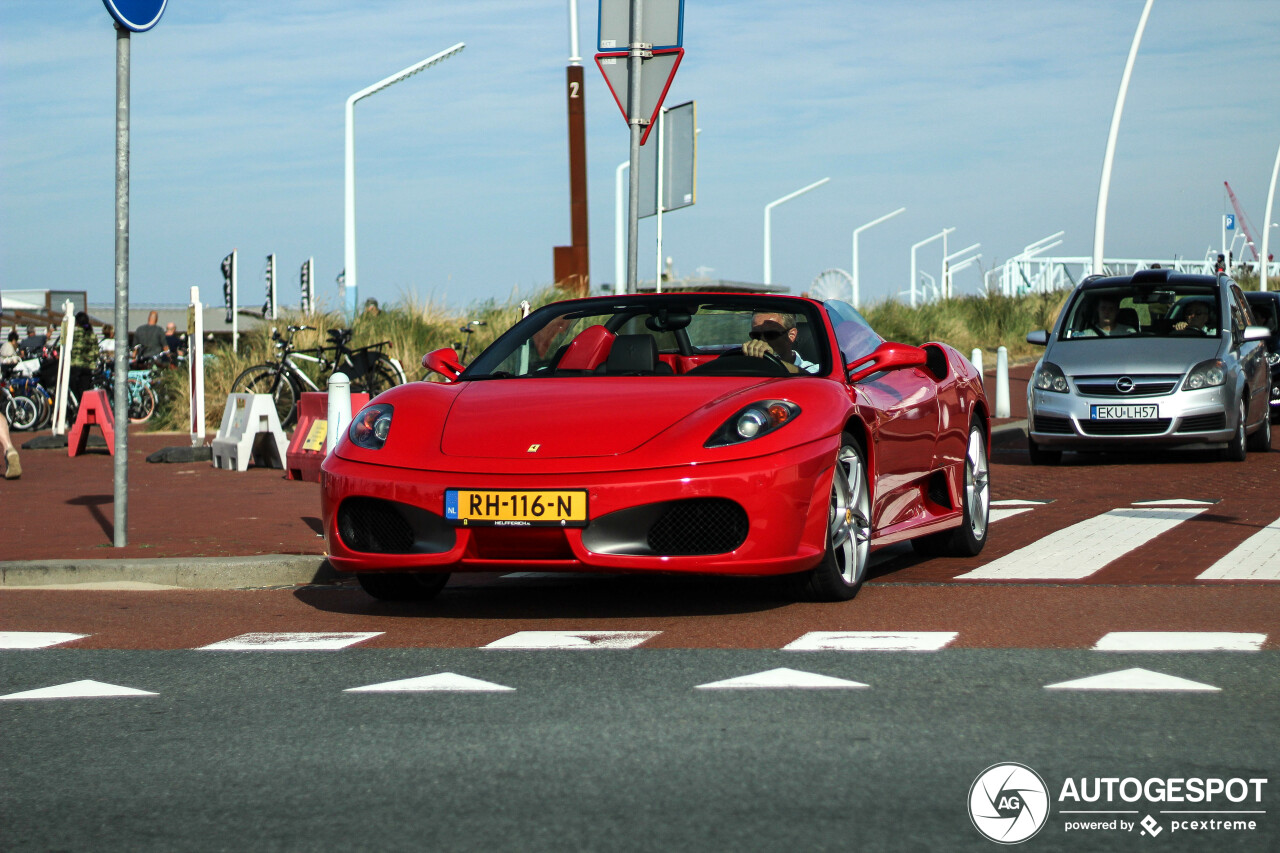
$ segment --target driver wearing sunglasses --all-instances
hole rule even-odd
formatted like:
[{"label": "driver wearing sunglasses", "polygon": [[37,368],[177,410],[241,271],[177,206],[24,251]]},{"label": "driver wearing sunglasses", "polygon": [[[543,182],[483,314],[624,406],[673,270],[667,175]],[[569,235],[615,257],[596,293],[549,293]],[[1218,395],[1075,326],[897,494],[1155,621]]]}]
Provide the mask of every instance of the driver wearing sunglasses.
[{"label": "driver wearing sunglasses", "polygon": [[814,374],[818,369],[818,365],[801,357],[793,348],[798,332],[795,315],[778,313],[755,313],[752,318],[752,328],[747,342],[743,344],[742,350],[745,355],[755,357],[765,357],[770,354],[776,355],[791,373],[805,372]]}]

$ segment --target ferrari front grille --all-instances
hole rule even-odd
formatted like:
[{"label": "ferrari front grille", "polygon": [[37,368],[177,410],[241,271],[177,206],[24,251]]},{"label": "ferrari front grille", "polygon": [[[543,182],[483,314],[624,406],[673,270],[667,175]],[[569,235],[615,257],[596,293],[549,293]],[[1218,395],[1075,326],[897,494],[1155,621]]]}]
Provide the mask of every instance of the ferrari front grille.
[{"label": "ferrari front grille", "polygon": [[408,553],[414,551],[415,537],[412,527],[390,502],[372,498],[354,497],[343,501],[337,515],[338,531],[344,543],[354,551],[391,554]]},{"label": "ferrari front grille", "polygon": [[654,554],[669,556],[683,556],[728,553],[741,546],[746,541],[749,525],[745,510],[732,500],[716,498],[699,498],[671,502],[650,529],[646,541]]}]

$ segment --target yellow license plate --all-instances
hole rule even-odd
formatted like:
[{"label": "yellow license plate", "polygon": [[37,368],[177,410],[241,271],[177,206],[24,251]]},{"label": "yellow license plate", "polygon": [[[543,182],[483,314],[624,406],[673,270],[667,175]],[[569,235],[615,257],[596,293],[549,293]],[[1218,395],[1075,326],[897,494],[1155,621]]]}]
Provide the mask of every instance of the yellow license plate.
[{"label": "yellow license plate", "polygon": [[445,519],[459,525],[518,526],[585,526],[587,522],[587,494],[585,490],[483,490],[451,489],[445,491]]}]

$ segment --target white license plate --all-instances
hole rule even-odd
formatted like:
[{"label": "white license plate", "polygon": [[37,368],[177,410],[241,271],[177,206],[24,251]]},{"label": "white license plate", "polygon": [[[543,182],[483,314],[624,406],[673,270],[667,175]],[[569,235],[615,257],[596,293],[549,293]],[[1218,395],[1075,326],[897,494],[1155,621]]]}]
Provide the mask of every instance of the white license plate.
[{"label": "white license plate", "polygon": [[1159,417],[1158,405],[1091,405],[1091,419],[1098,420],[1124,419],[1126,420],[1155,419]]}]

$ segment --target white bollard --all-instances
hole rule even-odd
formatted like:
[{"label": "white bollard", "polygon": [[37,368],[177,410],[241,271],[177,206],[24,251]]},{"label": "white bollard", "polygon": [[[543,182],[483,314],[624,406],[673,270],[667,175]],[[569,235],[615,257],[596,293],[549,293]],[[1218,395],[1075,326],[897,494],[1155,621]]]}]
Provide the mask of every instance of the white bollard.
[{"label": "white bollard", "polygon": [[971,362],[979,375],[980,380],[985,384],[985,380],[983,376],[984,367],[983,362],[983,350],[980,348],[973,348],[971,355]]},{"label": "white bollard", "polygon": [[190,439],[192,448],[204,446],[206,429],[204,371],[203,307],[200,301],[198,286],[190,286],[190,295],[188,333],[189,403],[190,421]]},{"label": "white bollard", "polygon": [[1010,418],[1010,392],[1008,366],[1008,356],[1006,347],[1000,346],[997,351],[996,382],[995,409],[995,418]]},{"label": "white bollard", "polygon": [[330,376],[327,386],[327,424],[325,436],[325,448],[326,454],[330,453],[336,445],[341,430],[346,428],[352,420],[350,382],[347,374],[336,372]]}]

